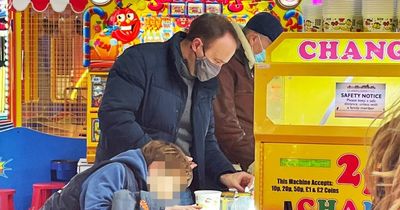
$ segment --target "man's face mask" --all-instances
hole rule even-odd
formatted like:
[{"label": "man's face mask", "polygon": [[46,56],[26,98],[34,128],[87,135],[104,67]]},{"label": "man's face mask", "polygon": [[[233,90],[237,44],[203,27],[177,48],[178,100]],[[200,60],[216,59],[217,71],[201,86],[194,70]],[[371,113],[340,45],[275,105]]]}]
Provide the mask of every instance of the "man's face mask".
[{"label": "man's face mask", "polygon": [[265,61],[266,54],[266,50],[264,50],[266,49],[262,50],[262,52],[256,55],[255,54],[255,59],[256,63],[264,63]]},{"label": "man's face mask", "polygon": [[[266,52],[266,51],[261,41],[261,39],[259,35],[257,35],[258,37],[258,39],[261,45],[262,50],[263,49],[261,53],[255,55],[255,59],[256,63],[263,63],[265,62]],[[254,50],[253,51],[254,53]]]},{"label": "man's face mask", "polygon": [[195,51],[195,55],[196,57],[195,66],[195,70],[197,78],[202,82],[207,81],[215,77],[219,74],[221,67],[213,63],[206,57],[204,49],[204,45],[203,47],[203,52],[204,56],[200,58],[197,55]]}]

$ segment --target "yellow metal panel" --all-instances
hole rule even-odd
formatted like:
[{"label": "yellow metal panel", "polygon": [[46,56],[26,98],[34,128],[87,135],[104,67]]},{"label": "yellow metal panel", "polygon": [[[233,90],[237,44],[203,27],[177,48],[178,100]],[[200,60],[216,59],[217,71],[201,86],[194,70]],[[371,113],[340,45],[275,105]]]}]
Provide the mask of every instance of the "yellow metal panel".
[{"label": "yellow metal panel", "polygon": [[99,138],[100,132],[99,126],[97,113],[93,113],[87,112],[87,159],[89,163],[93,163],[95,159],[95,153]]},{"label": "yellow metal panel", "polygon": [[[264,143],[262,147],[261,163],[264,169],[259,175],[263,176],[262,189],[258,188],[255,192],[263,192],[259,197],[262,204],[262,209],[275,210],[282,210],[285,202],[291,202],[293,209],[310,209],[309,207],[314,207],[311,209],[354,209],[368,209],[363,207],[371,204],[371,199],[366,191],[366,187],[364,181],[363,169],[366,164],[368,149],[366,146],[336,145],[292,144]],[[327,205],[323,208],[320,202],[322,199]]]},{"label": "yellow metal panel", "polygon": [[[23,12],[23,17],[25,22],[23,31],[24,33],[24,60],[29,61],[31,53],[29,52],[31,51],[30,46],[31,42],[29,33],[30,31],[30,24],[28,24],[28,22],[30,18],[30,10],[28,9]],[[22,75],[24,79],[24,102],[29,102],[31,98],[30,97],[31,88],[30,81],[31,81],[30,76],[32,75],[30,71],[30,62],[24,62],[23,65],[23,75]]]},{"label": "yellow metal panel", "polygon": [[20,12],[16,12],[15,15],[14,25],[15,27],[14,29],[16,33],[16,44],[15,48],[16,56],[16,76],[15,74],[16,80],[15,78],[16,86],[16,102],[15,106],[16,114],[15,125],[19,128],[22,124],[22,95],[21,90],[22,92],[22,86],[21,81],[22,77],[21,72],[22,74],[22,66],[23,62],[22,57],[22,41],[21,39],[22,33],[20,33],[22,30],[21,25],[21,21],[22,13]]},{"label": "yellow metal panel", "polygon": [[101,99],[94,103],[94,97],[93,90],[97,84],[98,85],[106,81],[107,76],[109,72],[91,72],[87,74],[87,88],[88,92],[87,103],[87,159],[89,163],[95,162],[96,148],[99,140],[100,130],[98,120],[98,106]]}]

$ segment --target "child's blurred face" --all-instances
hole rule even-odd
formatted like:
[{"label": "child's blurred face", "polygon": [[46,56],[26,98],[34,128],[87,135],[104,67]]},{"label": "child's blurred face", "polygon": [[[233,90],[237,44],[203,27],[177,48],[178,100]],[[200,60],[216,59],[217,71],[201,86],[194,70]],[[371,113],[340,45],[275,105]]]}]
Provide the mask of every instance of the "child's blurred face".
[{"label": "child's blurred face", "polygon": [[176,166],[172,165],[167,167],[166,170],[165,161],[156,161],[151,163],[149,167],[149,171],[147,181],[149,192],[154,193],[158,199],[179,199],[179,197],[173,197],[179,195],[179,192],[185,191],[189,184],[188,178],[186,174],[185,170],[179,168],[178,163]]}]

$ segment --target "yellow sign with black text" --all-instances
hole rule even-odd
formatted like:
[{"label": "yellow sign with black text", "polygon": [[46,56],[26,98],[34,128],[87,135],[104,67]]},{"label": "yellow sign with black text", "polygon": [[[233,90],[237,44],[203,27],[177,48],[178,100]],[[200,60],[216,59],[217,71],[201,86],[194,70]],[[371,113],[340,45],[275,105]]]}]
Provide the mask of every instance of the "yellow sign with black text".
[{"label": "yellow sign with black text", "polygon": [[263,202],[263,209],[274,210],[290,209],[303,210],[371,210],[371,205],[370,196],[365,186],[364,181],[363,169],[366,163],[368,151],[367,146],[336,145],[292,144],[263,143],[263,185],[264,189]]}]

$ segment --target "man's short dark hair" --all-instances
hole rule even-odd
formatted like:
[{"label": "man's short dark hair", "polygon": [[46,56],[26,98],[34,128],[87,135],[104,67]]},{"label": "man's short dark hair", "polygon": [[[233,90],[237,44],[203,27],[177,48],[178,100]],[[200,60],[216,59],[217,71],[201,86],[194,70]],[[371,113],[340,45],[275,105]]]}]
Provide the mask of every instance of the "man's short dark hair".
[{"label": "man's short dark hair", "polygon": [[203,42],[205,48],[208,48],[211,43],[217,39],[223,37],[227,33],[231,34],[239,47],[239,40],[236,32],[232,25],[227,18],[221,15],[209,13],[207,13],[198,17],[192,22],[186,37],[187,40],[192,41],[196,38],[200,38]]}]

